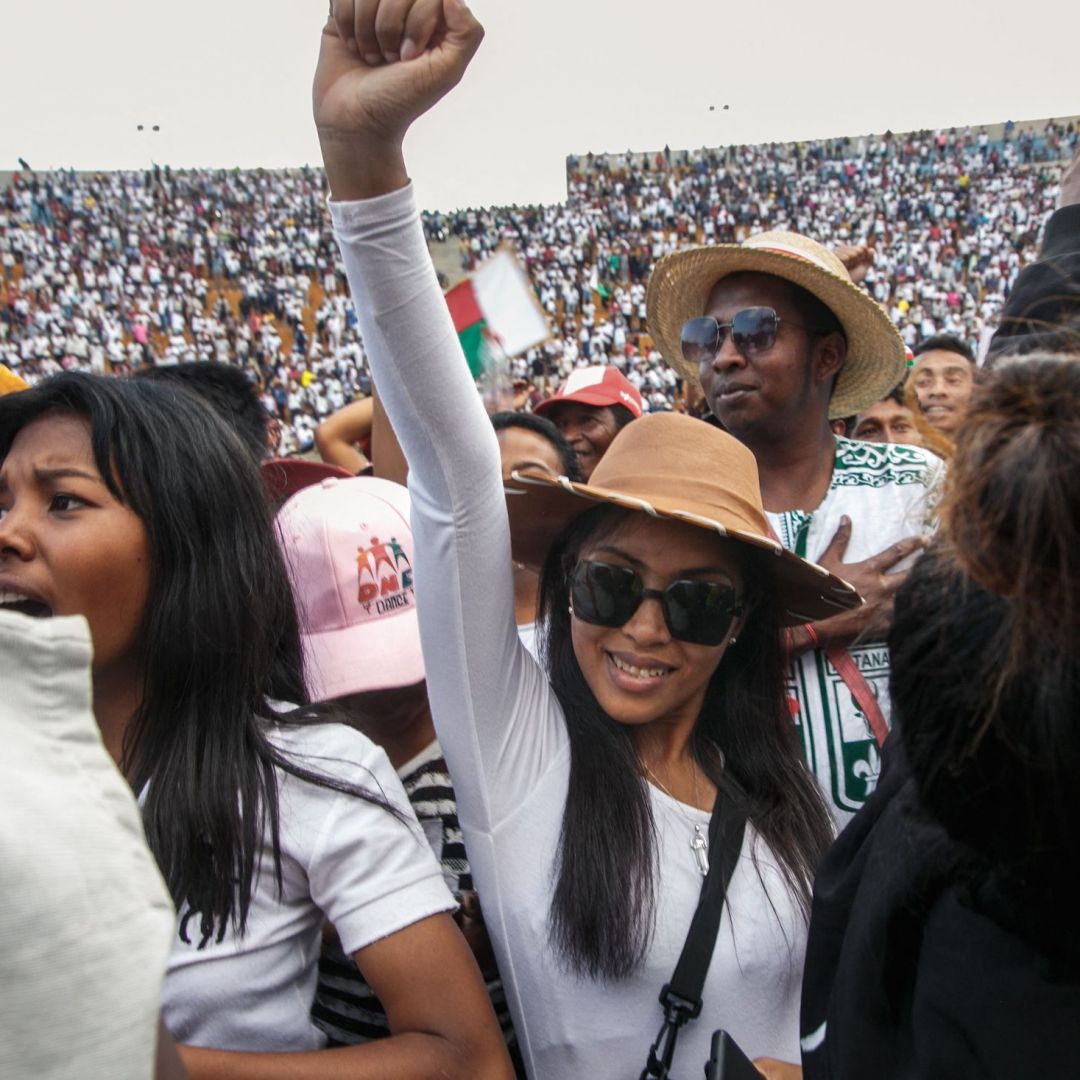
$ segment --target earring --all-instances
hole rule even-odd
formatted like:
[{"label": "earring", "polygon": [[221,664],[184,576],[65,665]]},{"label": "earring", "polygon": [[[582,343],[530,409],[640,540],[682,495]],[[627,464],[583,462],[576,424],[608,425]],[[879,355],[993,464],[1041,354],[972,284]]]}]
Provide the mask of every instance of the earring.
[{"label": "earring", "polygon": [[568,611],[571,617],[575,616],[574,615],[574,611],[573,607],[572,602],[568,605]]},{"label": "earring", "polygon": [[729,640],[728,645],[733,647],[737,642],[737,638],[733,635]]}]

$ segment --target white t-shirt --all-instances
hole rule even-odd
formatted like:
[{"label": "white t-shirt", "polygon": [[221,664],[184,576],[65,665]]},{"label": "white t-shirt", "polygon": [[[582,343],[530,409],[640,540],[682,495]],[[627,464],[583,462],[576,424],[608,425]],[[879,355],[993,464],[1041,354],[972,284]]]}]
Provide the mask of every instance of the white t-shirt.
[{"label": "white t-shirt", "polygon": [[538,650],[539,646],[538,637],[538,625],[535,621],[527,624],[519,624],[517,628],[518,635],[521,642],[526,649],[533,657],[538,659]]},{"label": "white t-shirt", "polygon": [[[409,461],[418,610],[433,717],[456,790],[460,822],[529,1076],[534,1080],[637,1077],[663,1020],[657,996],[673,972],[700,895],[702,880],[690,843],[693,821],[704,826],[709,816],[649,788],[658,837],[656,925],[644,965],[635,975],[619,982],[594,983],[567,970],[550,948],[549,917],[555,865],[569,776],[570,746],[563,713],[544,673],[522,643],[516,625],[509,537],[498,444],[461,353],[427,250],[411,193],[408,189],[374,199],[331,206],[373,374]],[[750,826],[732,879],[704,992],[704,1012],[680,1034],[673,1075],[700,1076],[708,1056],[712,1029],[724,1026],[748,1053],[798,1061],[798,1014],[806,925],[768,847]]]},{"label": "white t-shirt", "polygon": [[[904,538],[929,534],[933,528],[932,516],[944,474],[944,462],[926,449],[896,444],[879,444],[837,437],[834,469],[826,495],[812,514],[800,510],[767,514],[773,531],[786,548],[811,561],[819,560],[839,526],[841,517],[847,515],[853,524],[844,562],[861,562]],[[880,755],[868,721],[853,699],[851,692],[822,650],[808,650],[796,658],[789,673],[789,690],[799,706],[796,718],[807,759],[817,778],[839,828],[845,825],[875,789],[880,769]],[[889,654],[884,641],[864,642],[847,649],[873,691],[887,722],[889,717]],[[908,568],[910,559],[892,569],[892,573]]]},{"label": "white t-shirt", "polygon": [[273,743],[301,766],[384,796],[405,814],[406,822],[362,799],[312,784],[278,770],[283,893],[278,898],[269,839],[263,845],[245,933],[241,938],[230,929],[222,942],[200,942],[198,916],[185,922],[186,909],[179,911],[161,1005],[166,1025],[179,1042],[220,1049],[254,1051],[295,1051],[321,1048],[326,1038],[310,1021],[324,917],[332,921],[348,954],[436,913],[451,911],[456,906],[397,776],[383,750],[355,730],[338,724],[282,725],[270,729]]}]

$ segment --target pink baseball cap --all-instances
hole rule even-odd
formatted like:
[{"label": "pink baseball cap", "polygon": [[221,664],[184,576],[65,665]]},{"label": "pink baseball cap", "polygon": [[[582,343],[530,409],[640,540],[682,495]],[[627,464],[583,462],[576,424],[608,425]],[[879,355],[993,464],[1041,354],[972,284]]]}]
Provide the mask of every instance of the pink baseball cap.
[{"label": "pink baseball cap", "polygon": [[413,587],[413,540],[409,520],[409,496],[404,486],[371,476],[342,479],[330,478],[301,490],[286,501],[277,514],[277,529],[298,606],[307,672],[306,681],[313,700],[323,701],[342,696],[414,685],[425,678]]},{"label": "pink baseball cap", "polygon": [[607,365],[595,365],[574,370],[554,394],[537,405],[533,411],[539,415],[563,402],[575,402],[591,406],[601,407],[621,405],[628,409],[636,420],[643,415],[642,397],[638,391],[615,366]]}]

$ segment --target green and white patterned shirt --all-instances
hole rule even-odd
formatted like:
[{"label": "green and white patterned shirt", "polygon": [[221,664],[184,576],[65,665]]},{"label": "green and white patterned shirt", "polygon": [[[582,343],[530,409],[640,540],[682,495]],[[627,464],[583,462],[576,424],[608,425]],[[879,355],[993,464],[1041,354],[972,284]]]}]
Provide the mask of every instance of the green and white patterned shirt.
[{"label": "green and white patterned shirt", "polygon": [[[945,470],[943,461],[927,450],[905,445],[872,443],[838,437],[834,470],[825,498],[811,514],[801,510],[767,514],[773,531],[786,548],[811,561],[819,561],[839,526],[841,517],[846,514],[853,524],[844,562],[863,561],[904,538],[931,533],[934,527],[933,516]],[[809,650],[795,659],[789,672],[789,692],[798,704],[796,719],[807,759],[819,782],[840,829],[876,788],[881,759],[866,717],[853,700],[852,694],[822,650]],[[889,655],[884,641],[859,643],[848,650],[877,697],[885,720],[889,720]],[[906,569],[907,562],[893,569]]]}]

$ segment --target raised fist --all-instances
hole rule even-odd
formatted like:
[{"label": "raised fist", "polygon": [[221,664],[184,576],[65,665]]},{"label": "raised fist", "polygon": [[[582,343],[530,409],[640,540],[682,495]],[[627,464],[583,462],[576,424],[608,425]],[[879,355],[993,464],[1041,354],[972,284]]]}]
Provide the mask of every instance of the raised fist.
[{"label": "raised fist", "polygon": [[341,140],[359,138],[399,144],[410,124],[457,84],[483,38],[483,29],[462,0],[333,0],[330,16],[324,28],[318,65],[313,86],[313,112],[320,137]]}]

